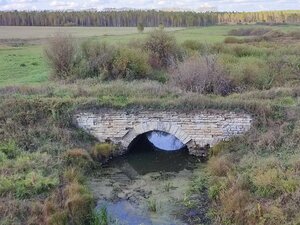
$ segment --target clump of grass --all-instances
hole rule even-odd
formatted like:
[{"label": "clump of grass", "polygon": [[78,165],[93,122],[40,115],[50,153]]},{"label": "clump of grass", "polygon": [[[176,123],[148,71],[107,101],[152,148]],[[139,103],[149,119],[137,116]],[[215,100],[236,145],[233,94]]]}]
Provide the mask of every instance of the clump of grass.
[{"label": "clump of grass", "polygon": [[1,183],[0,188],[0,196],[5,196],[9,194],[13,194],[16,198],[20,199],[24,199],[44,193],[46,193],[58,185],[58,181],[57,178],[53,177],[47,177],[42,174],[41,171],[33,171],[25,175],[17,176],[17,175],[6,177],[1,177],[0,180]]},{"label": "clump of grass", "polygon": [[156,213],[158,210],[158,206],[159,208],[157,200],[153,198],[151,198],[147,200],[147,204],[148,208],[151,212]]},{"label": "clump of grass", "polygon": [[69,166],[76,166],[83,169],[87,171],[93,168],[93,161],[89,153],[84,149],[81,149],[77,148],[75,149],[71,149],[67,151],[66,150],[65,156],[66,164]]},{"label": "clump of grass", "polygon": [[93,215],[93,219],[91,223],[91,225],[107,225],[109,224],[109,220],[107,211],[106,207],[102,207],[98,213],[98,211],[94,211]]},{"label": "clump of grass", "polygon": [[88,221],[89,221],[88,215],[90,215],[91,211],[90,211],[94,204],[92,195],[89,192],[86,187],[85,187],[77,182],[72,182],[66,186],[65,191],[67,198],[66,202],[65,204],[68,211],[68,213],[72,218],[75,224],[84,224]]},{"label": "clump of grass", "polygon": [[224,151],[229,149],[231,145],[230,141],[222,141],[218,143],[209,149],[209,153],[210,157],[217,156],[223,152]]},{"label": "clump of grass", "polygon": [[165,192],[169,192],[170,190],[174,188],[175,187],[171,184],[173,183],[167,182],[164,186],[163,188]]},{"label": "clump of grass", "polygon": [[67,170],[62,178],[65,184],[58,189],[55,190],[46,200],[44,206],[44,211],[45,219],[48,224],[55,225],[69,224],[70,223],[76,225],[87,224],[91,224],[95,221],[94,210],[94,201],[92,195],[84,184],[82,180],[82,174],[79,172],[82,171],[79,167],[74,167]]},{"label": "clump of grass", "polygon": [[245,224],[246,218],[246,209],[248,206],[250,199],[250,193],[235,186],[233,186],[220,194],[220,201],[223,207],[222,208],[222,212],[223,216],[222,219],[223,221],[230,220],[232,223],[237,224]]},{"label": "clump of grass", "polygon": [[0,152],[0,163],[2,163],[8,159],[6,154],[2,152]]},{"label": "clump of grass", "polygon": [[71,183],[72,182],[79,181],[77,182],[82,183],[86,180],[85,179],[82,173],[81,174],[81,169],[83,168],[72,167],[67,168],[64,172],[64,178],[67,182]]},{"label": "clump of grass", "polygon": [[92,149],[92,150],[91,154],[93,158],[99,161],[107,160],[107,159],[113,155],[116,147],[111,143],[96,143]]},{"label": "clump of grass", "polygon": [[9,159],[12,159],[17,157],[20,153],[20,151],[16,144],[13,140],[8,140],[10,141],[0,143],[0,151],[2,154],[4,158],[5,156]]},{"label": "clump of grass", "polygon": [[224,156],[219,156],[221,157],[212,157],[208,162],[208,169],[211,174],[215,176],[218,176],[223,177],[221,176],[226,176],[233,167],[232,163],[228,160],[228,158]]}]

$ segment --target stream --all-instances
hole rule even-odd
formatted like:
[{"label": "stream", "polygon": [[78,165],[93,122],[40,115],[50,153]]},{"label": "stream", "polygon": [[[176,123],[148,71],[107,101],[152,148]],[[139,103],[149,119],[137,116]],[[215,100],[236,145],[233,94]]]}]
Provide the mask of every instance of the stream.
[{"label": "stream", "polygon": [[183,202],[186,197],[186,193],[190,186],[190,182],[196,172],[200,163],[198,159],[188,154],[188,149],[175,137],[166,133],[156,131],[138,136],[130,146],[127,154],[112,160],[107,164],[103,168],[100,172],[89,181],[89,185],[94,195],[98,199],[96,211],[106,210],[109,220],[109,224],[114,225],[179,225],[188,224],[183,221],[182,210],[183,212]]}]

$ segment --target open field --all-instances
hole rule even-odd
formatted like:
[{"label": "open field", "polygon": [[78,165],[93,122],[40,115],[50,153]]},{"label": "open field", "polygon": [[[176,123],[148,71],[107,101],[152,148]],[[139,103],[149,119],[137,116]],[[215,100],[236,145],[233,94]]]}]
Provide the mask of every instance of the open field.
[{"label": "open field", "polygon": [[[110,28],[94,27],[90,28],[78,27],[65,27],[61,28],[57,27],[0,27],[0,77],[0,86],[12,84],[21,84],[38,83],[47,81],[47,76],[49,75],[49,71],[43,57],[43,45],[40,41],[45,40],[56,33],[61,32],[65,34],[70,34],[76,38],[105,41],[103,42],[118,44],[132,42],[139,39],[144,39],[147,33],[155,28],[145,28],[146,33],[139,34],[136,28]],[[166,28],[167,31],[174,34],[180,44],[186,40],[194,40],[207,44],[223,42],[230,30],[243,27],[250,28],[270,28],[270,26],[246,25],[234,25],[230,26],[217,26],[194,28]],[[297,31],[300,26],[292,25],[271,27],[272,29],[279,30],[284,32]]]},{"label": "open field", "polygon": [[[103,36],[123,36],[135,34],[138,34],[138,31],[136,27],[121,27],[123,28],[117,27],[42,27],[12,26],[0,26],[0,40],[18,39],[31,40],[46,39],[58,33],[62,34],[71,35],[76,38],[96,37]],[[166,30],[171,32],[184,29],[185,28],[166,28]],[[156,28],[146,27],[144,31],[146,33],[151,31]]]}]

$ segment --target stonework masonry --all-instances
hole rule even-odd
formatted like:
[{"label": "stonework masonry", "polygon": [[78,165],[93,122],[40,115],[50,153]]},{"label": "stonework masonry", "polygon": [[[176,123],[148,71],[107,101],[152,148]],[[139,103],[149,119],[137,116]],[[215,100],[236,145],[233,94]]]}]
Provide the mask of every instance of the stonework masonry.
[{"label": "stonework masonry", "polygon": [[74,121],[76,125],[95,137],[101,142],[110,141],[121,146],[119,154],[123,154],[127,149],[130,143],[139,135],[151,131],[161,131],[169,133],[175,136],[188,147],[191,154],[200,155],[199,148],[208,145],[213,146],[222,140],[229,140],[231,137],[241,135],[248,131],[251,127],[252,119],[250,115],[242,113],[237,113],[225,111],[194,111],[189,113],[166,111],[142,111],[134,113],[129,113],[125,111],[117,110],[100,110],[97,112],[79,112],[74,115]]}]

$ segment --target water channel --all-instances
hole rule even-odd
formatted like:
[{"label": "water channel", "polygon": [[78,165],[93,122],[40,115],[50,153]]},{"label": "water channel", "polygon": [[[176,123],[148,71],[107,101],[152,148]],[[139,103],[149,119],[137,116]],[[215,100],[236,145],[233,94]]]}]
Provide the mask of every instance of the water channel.
[{"label": "water channel", "polygon": [[98,199],[97,210],[106,210],[109,220],[109,224],[116,225],[181,225],[186,224],[182,218],[182,213],[183,201],[190,186],[190,182],[194,175],[197,171],[200,163],[199,159],[188,154],[188,150],[186,146],[180,142],[177,138],[169,134],[158,131],[154,131],[138,136],[130,145],[127,154],[112,160],[106,164],[99,174],[90,180],[90,185],[94,195]]}]

